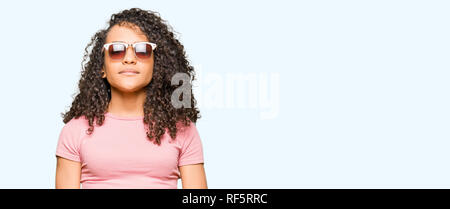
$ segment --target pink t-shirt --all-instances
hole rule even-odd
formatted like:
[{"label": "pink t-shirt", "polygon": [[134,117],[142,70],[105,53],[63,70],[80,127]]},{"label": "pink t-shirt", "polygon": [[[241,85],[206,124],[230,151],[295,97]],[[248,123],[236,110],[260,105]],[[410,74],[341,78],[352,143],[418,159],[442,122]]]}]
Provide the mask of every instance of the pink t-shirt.
[{"label": "pink t-shirt", "polygon": [[121,117],[107,113],[102,127],[95,124],[93,133],[89,135],[85,132],[89,128],[87,119],[82,116],[77,119],[73,118],[62,128],[57,145],[56,155],[74,161],[81,162],[81,189],[100,188],[150,188],[177,189],[178,178],[181,178],[178,167],[183,165],[204,163],[202,144],[198,132],[194,123],[184,129],[178,130],[176,140],[172,140],[167,132],[161,137],[161,145],[159,146],[147,138],[142,117]]}]

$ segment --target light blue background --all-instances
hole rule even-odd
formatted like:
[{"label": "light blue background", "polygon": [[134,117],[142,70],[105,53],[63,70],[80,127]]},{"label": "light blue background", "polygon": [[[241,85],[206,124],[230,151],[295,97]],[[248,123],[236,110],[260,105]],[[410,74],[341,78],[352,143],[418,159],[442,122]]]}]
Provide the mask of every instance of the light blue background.
[{"label": "light blue background", "polygon": [[0,159],[1,165],[0,188],[54,188],[56,159],[54,154],[59,133],[64,124],[60,114],[69,107],[79,79],[81,58],[85,47],[94,33],[105,26],[111,14],[133,7],[157,11],[177,32],[193,65],[201,65],[202,72],[225,73],[278,73],[280,81],[279,90],[279,113],[275,119],[260,119],[258,108],[237,109],[203,108],[197,125],[203,142],[208,188],[450,188],[449,150],[450,102],[449,98],[450,2],[444,1],[221,1],[123,1],[2,1],[0,6],[1,32],[1,106]]}]

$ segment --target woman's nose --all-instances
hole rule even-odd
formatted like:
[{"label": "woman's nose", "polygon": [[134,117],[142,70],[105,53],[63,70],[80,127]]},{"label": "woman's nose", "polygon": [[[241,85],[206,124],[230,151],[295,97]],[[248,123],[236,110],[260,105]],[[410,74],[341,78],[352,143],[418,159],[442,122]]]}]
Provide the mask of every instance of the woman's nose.
[{"label": "woman's nose", "polygon": [[129,46],[126,51],[125,56],[123,60],[124,65],[125,63],[128,64],[132,64],[136,63],[136,57],[133,50],[134,50],[133,47]]}]

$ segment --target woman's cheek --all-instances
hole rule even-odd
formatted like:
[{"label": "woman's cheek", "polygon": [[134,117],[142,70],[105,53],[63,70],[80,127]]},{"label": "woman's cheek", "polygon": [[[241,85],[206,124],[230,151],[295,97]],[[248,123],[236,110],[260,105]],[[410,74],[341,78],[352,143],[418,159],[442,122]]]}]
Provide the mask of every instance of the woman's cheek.
[{"label": "woman's cheek", "polygon": [[145,83],[147,84],[151,82],[152,78],[152,73],[153,75],[152,71],[151,71],[147,73],[144,78],[145,78]]}]

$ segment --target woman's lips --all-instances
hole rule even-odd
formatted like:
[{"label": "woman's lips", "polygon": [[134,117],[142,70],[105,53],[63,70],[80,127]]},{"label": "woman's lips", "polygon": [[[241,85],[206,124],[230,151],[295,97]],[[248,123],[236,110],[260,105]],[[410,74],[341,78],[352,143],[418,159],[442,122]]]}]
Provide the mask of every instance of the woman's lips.
[{"label": "woman's lips", "polygon": [[120,71],[119,74],[128,75],[135,75],[139,74],[139,72],[135,70],[122,70],[124,71]]}]

